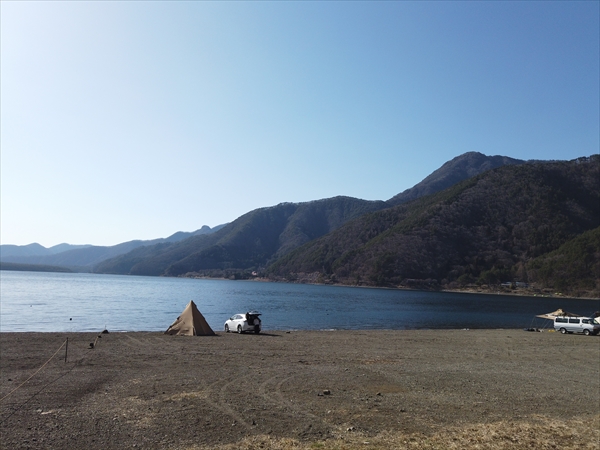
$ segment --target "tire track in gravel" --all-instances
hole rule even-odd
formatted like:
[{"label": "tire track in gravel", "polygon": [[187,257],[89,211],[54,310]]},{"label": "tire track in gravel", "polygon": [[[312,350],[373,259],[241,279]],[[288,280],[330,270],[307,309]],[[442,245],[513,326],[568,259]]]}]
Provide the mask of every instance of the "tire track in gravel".
[{"label": "tire track in gravel", "polygon": [[148,337],[147,340],[150,341],[152,346],[156,346],[165,349],[178,349],[181,347],[181,343],[169,338],[171,336],[158,336]]},{"label": "tire track in gravel", "polygon": [[173,350],[180,349],[181,346],[179,342],[171,341],[158,336],[150,336],[141,338],[137,338],[133,337],[126,333],[125,334],[128,339],[123,341],[123,344],[131,348],[143,349],[144,350],[159,348],[164,352],[168,353]]},{"label": "tire track in gravel", "polygon": [[[243,376],[241,377],[235,377],[227,381],[227,379],[217,381],[209,385],[205,390],[207,394],[206,398],[204,400],[210,405],[219,410],[249,430],[253,428],[251,424],[247,422],[245,418],[226,402],[228,397],[226,392],[229,387],[235,383],[239,383],[240,380],[248,376]],[[219,388],[218,386],[224,382],[226,382]],[[215,396],[217,400],[212,400]]]},{"label": "tire track in gravel", "polygon": [[275,376],[268,379],[259,386],[259,393],[264,399],[280,407],[287,411],[291,411],[295,415],[301,415],[318,421],[323,422],[323,418],[308,412],[303,408],[296,405],[290,400],[285,398],[282,392],[282,386],[297,376],[298,375],[291,375],[282,379],[275,384],[275,388],[272,395],[267,393],[268,387],[275,380],[279,379],[279,376]]},{"label": "tire track in gravel", "polygon": [[143,341],[133,337],[127,333],[125,333],[125,336],[130,340],[128,341],[123,341],[123,344],[133,348],[145,347],[146,349],[150,344],[147,342],[143,342]]}]

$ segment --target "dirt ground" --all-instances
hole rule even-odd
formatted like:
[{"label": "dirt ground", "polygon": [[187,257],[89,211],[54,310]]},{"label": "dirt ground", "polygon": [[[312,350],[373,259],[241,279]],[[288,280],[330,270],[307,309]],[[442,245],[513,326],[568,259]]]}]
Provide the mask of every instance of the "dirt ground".
[{"label": "dirt ground", "polygon": [[[84,333],[0,333],[0,448],[104,449],[117,448],[171,448],[175,449],[244,448],[600,448],[600,337],[516,330],[421,330],[417,331],[266,331],[260,335],[219,333],[213,337],[182,337],[150,332],[96,334]],[[64,345],[68,337],[67,362]]]}]

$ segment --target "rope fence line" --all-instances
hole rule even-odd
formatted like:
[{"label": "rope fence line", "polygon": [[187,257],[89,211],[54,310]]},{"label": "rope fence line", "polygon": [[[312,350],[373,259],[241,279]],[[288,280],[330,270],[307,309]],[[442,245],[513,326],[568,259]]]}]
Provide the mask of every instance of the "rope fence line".
[{"label": "rope fence line", "polygon": [[[75,361],[73,365],[64,372],[44,385],[26,400],[14,408],[11,413],[1,419],[0,420],[0,425],[4,424],[11,417],[24,406],[32,400],[40,393],[49,386],[70,373],[86,359],[92,354],[88,353]],[[28,378],[10,392],[0,399],[0,403],[10,396],[16,391],[22,387],[45,367],[60,351],[64,347],[69,344],[69,338],[67,338],[48,360]],[[90,350],[96,347],[100,335],[98,335],[95,342],[91,343],[87,350]],[[75,344],[74,348],[85,349],[82,346]],[[67,361],[67,353],[65,348],[65,364]],[[72,342],[70,346],[74,346]]]},{"label": "rope fence line", "polygon": [[66,339],[57,350],[41,367],[22,383],[6,395],[0,399],[0,402],[4,401],[7,398],[24,385],[38,373],[52,360],[65,345],[68,341],[68,339]]},{"label": "rope fence line", "polygon": [[[23,387],[26,383],[39,373],[48,363],[54,359],[54,358],[63,347],[67,346],[66,350],[68,349],[69,342],[69,338],[67,338],[47,361],[37,370],[28,378],[10,392],[0,399],[0,403],[9,397],[15,392],[19,389]],[[80,350],[85,349],[90,350],[96,348],[100,334],[93,343],[90,343],[90,346],[87,348],[71,342],[71,347],[75,347],[75,348]],[[89,355],[85,355],[80,358],[75,362],[74,366],[69,369],[67,373],[71,371],[76,366],[82,362]],[[65,352],[65,364],[67,361],[67,350]]]}]

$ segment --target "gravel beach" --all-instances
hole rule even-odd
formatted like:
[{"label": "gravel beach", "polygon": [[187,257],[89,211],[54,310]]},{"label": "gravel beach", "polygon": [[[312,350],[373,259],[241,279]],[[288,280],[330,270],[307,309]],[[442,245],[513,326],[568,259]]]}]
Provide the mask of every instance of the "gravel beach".
[{"label": "gravel beach", "polygon": [[0,333],[0,448],[104,449],[115,448],[171,448],[175,449],[256,448],[600,448],[600,337],[514,330],[328,331],[266,331],[258,335],[218,333],[211,337],[170,336],[153,332],[107,333]]}]

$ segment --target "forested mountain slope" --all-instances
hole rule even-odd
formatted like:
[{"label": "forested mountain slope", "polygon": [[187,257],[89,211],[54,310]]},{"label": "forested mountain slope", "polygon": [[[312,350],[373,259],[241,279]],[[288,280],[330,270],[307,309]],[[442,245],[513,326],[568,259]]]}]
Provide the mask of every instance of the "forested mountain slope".
[{"label": "forested mountain slope", "polygon": [[382,286],[458,286],[473,282],[494,283],[505,281],[528,281],[531,260],[556,250],[571,239],[600,225],[600,157],[596,155],[568,162],[538,163],[504,166],[462,182],[442,192],[402,205],[369,214],[346,224],[332,233],[297,249],[273,264],[268,270],[270,276],[290,279],[317,274],[319,279],[342,283]]},{"label": "forested mountain slope", "polygon": [[135,249],[131,252],[99,264],[95,270],[99,272],[147,275],[164,275],[177,276],[188,273],[194,273],[198,275],[227,276],[226,271],[246,271],[260,269],[298,247],[332,231],[348,221],[366,213],[375,211],[440,190],[452,184],[494,167],[505,164],[519,164],[523,161],[501,156],[487,156],[480,153],[470,152],[459,156],[446,163],[416,186],[386,202],[379,201],[373,202],[345,197],[338,197],[297,204],[287,203],[252,211],[240,217],[214,236],[190,238],[175,245],[162,244]]},{"label": "forested mountain slope", "polygon": [[558,292],[567,292],[580,295],[600,297],[600,227],[583,233],[565,243],[556,250],[541,256],[531,261],[527,265],[528,281],[550,288]]},{"label": "forested mountain slope", "polygon": [[525,163],[525,161],[503,156],[487,156],[478,152],[468,152],[452,159],[444,164],[439,168],[413,187],[408,189],[388,200],[388,204],[391,206],[399,205],[418,198],[436,193],[448,188],[459,182],[467,179],[492,169],[500,167],[504,165],[516,165]]},{"label": "forested mountain slope", "polygon": [[336,229],[344,223],[366,213],[382,209],[386,204],[381,201],[369,201],[345,197],[336,197],[329,199],[297,204],[285,203],[273,207],[261,208],[247,213],[214,234],[189,238],[174,244],[165,244],[137,249],[132,252],[104,262],[96,267],[96,272],[144,275],[165,275],[176,276],[192,272],[211,270],[238,269],[256,269],[269,263],[278,257],[303,244]]}]

